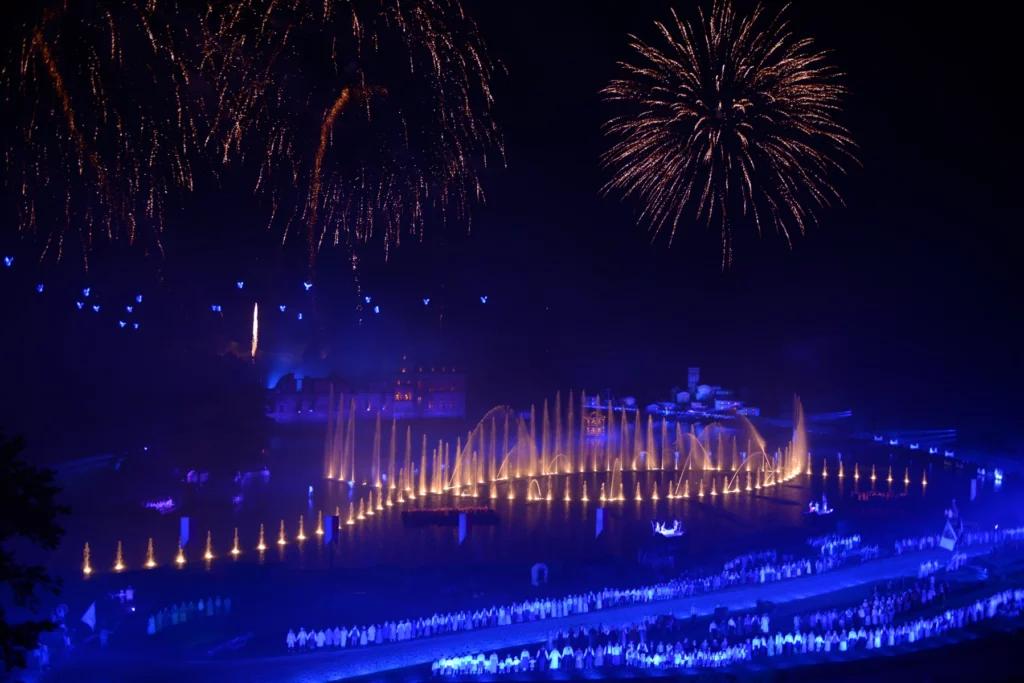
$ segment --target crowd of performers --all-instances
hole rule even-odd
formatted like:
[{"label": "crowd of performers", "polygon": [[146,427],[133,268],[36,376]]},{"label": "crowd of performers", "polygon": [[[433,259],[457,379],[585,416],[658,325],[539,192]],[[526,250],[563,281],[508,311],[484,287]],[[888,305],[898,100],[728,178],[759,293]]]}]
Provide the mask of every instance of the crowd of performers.
[{"label": "crowd of performers", "polygon": [[844,552],[850,552],[859,546],[862,540],[860,535],[841,536],[838,534],[831,534],[812,538],[807,541],[809,546],[819,549],[822,555],[833,555]]},{"label": "crowd of performers", "polygon": [[774,550],[741,556],[727,563],[721,572],[705,576],[686,574],[670,581],[625,590],[606,588],[600,591],[576,594],[561,598],[536,599],[476,610],[438,614],[414,620],[392,621],[348,628],[336,627],[317,630],[289,629],[285,641],[289,652],[310,650],[328,647],[342,648],[395,642],[475,629],[496,627],[585,613],[622,605],[657,602],[702,594],[733,586],[770,583],[826,572],[840,565],[847,557],[831,556],[813,560],[779,556]]},{"label": "crowd of performers", "polygon": [[[722,571],[708,575],[686,573],[672,580],[630,589],[606,589],[556,598],[539,598],[473,610],[465,610],[423,617],[344,628],[340,626],[308,630],[304,627],[289,630],[285,637],[285,644],[289,652],[334,648],[362,647],[403,641],[483,628],[490,628],[586,613],[623,605],[659,602],[707,593],[734,586],[764,584],[827,572],[853,559],[868,560],[879,557],[878,545],[865,548],[839,549],[836,554],[826,554],[814,559],[783,556],[774,551],[747,554],[726,562]],[[1024,527],[1016,529],[964,534],[967,543],[992,543],[1012,539],[1024,539]],[[926,536],[897,546],[898,552],[938,547],[938,537]]]},{"label": "crowd of performers", "polygon": [[724,626],[712,621],[707,638],[689,632],[693,627],[673,617],[655,617],[620,627],[603,627],[559,633],[539,648],[526,647],[507,652],[477,653],[440,658],[431,665],[434,676],[487,674],[574,669],[598,669],[619,667],[656,668],[719,668],[754,660],[854,650],[883,650],[936,637],[949,630],[999,616],[1018,617],[1024,607],[1024,589],[1006,590],[962,607],[947,609],[936,615],[915,617],[909,613],[942,603],[948,591],[946,587],[933,581],[920,582],[913,589],[879,593],[857,605],[794,617],[792,631],[773,630],[768,616],[746,615],[739,619],[731,617]]},{"label": "crowd of performers", "polygon": [[[985,545],[1013,541],[1019,541],[1024,540],[1024,527],[1018,527],[1007,529],[998,529],[971,531],[965,531],[958,536],[956,543],[957,547],[962,549],[974,545]],[[930,549],[940,547],[941,535],[926,535],[898,540],[895,543],[895,554],[900,555],[906,552]]]},{"label": "crowd of performers", "polygon": [[183,602],[179,605],[164,608],[158,612],[148,617],[147,624],[147,634],[152,635],[170,627],[196,620],[204,616],[210,617],[223,614],[230,614],[232,604],[230,598],[222,598],[218,596],[214,598],[201,599],[197,601]]}]

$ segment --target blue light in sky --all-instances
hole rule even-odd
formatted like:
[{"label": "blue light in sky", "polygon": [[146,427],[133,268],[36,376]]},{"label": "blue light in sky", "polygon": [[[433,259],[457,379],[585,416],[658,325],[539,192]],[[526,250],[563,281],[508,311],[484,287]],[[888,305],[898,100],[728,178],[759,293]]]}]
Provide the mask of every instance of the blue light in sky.
[{"label": "blue light in sky", "polygon": [[13,264],[14,258],[11,256],[6,256],[5,255],[4,260],[5,267],[11,267]]},{"label": "blue light in sky", "polygon": [[83,302],[76,302],[76,305],[79,310],[80,310],[83,308],[84,304]]},{"label": "blue light in sky", "polygon": [[39,293],[43,293],[44,289],[44,285],[42,284],[38,284],[36,288],[36,291]]},{"label": "blue light in sky", "polygon": [[312,282],[304,282],[303,285],[305,289],[305,291],[309,291],[312,288],[313,284]]},{"label": "blue light in sky", "polygon": [[92,307],[93,311],[98,313],[100,309],[100,306],[98,305],[93,305]]},{"label": "blue light in sky", "polygon": [[379,314],[380,310],[379,306],[374,306],[374,312],[377,314]]},{"label": "blue light in sky", "polygon": [[91,289],[87,287],[82,290],[83,296],[87,298],[89,297]]},{"label": "blue light in sky", "polygon": [[222,312],[222,307],[219,305],[212,305],[210,309],[214,312]]},{"label": "blue light in sky", "polygon": [[119,326],[122,328],[123,328],[126,326],[126,322],[124,321],[118,321]]},{"label": "blue light in sky", "polygon": [[135,298],[136,303],[142,303],[142,300],[143,298],[141,294],[139,296],[138,294]]},{"label": "blue light in sky", "polygon": [[138,328],[139,330],[139,323],[135,322],[134,324],[133,322],[133,328],[137,330]]},{"label": "blue light in sky", "polygon": [[369,304],[371,301],[371,297],[369,296],[365,296],[365,303]]},{"label": "blue light in sky", "polygon": [[486,304],[488,299],[488,296],[480,296],[481,303]]},{"label": "blue light in sky", "polygon": [[302,320],[303,319],[303,315],[301,312],[297,314],[297,318],[298,320]]},{"label": "blue light in sky", "polygon": [[133,306],[129,305],[127,307],[126,305],[126,310],[128,313],[132,313],[133,311]]},{"label": "blue light in sky", "polygon": [[281,312],[285,312],[286,310],[286,305],[279,305],[279,309]]},{"label": "blue light in sky", "polygon": [[236,285],[239,290],[243,289],[244,285],[244,281],[238,281],[237,280]]},{"label": "blue light in sky", "polygon": [[423,303],[426,307],[426,305],[429,305],[430,300],[429,298],[425,298],[423,299]]}]

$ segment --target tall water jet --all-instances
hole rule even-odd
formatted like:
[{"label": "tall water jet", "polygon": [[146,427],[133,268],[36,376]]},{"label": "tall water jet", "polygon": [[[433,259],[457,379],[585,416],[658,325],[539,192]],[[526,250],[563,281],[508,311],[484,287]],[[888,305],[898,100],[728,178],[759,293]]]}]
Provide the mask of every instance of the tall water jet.
[{"label": "tall water jet", "polygon": [[354,525],[355,521],[354,512],[354,504],[351,500],[349,510],[348,517],[346,521],[346,525]]},{"label": "tall water jet", "polygon": [[582,502],[589,502],[587,491],[587,484],[584,479],[582,486],[582,494],[581,498]]},{"label": "tall water jet", "polygon": [[115,557],[114,571],[119,572],[124,571],[122,542],[119,540],[117,544],[116,559]]},{"label": "tall water jet", "polygon": [[809,453],[809,445],[807,431],[802,403],[798,396],[794,396],[794,424],[792,442],[791,456],[792,462],[790,472],[797,472],[802,471],[808,459]]},{"label": "tall water jet", "polygon": [[710,494],[713,496],[717,495],[715,478],[712,475],[711,480],[711,490]]},{"label": "tall water jet", "polygon": [[645,470],[660,469],[656,454],[654,441],[653,426],[653,421],[652,416],[648,415],[645,447],[644,466]]},{"label": "tall water jet", "polygon": [[[405,503],[404,491],[399,489],[398,494],[398,499],[397,501],[400,505]],[[410,491],[410,500],[414,500],[416,496],[414,492]],[[390,496],[389,498],[389,506],[390,504]]]},{"label": "tall water jet", "polygon": [[[501,450],[503,461],[504,461],[500,467],[507,468],[507,459],[509,456],[509,413],[506,412],[504,421],[502,450]],[[519,475],[519,458],[517,453],[516,474],[517,478]],[[511,473],[506,470],[506,478],[511,479]]]},{"label": "tall water jet", "polygon": [[[496,421],[492,416],[491,423],[489,453],[489,459],[488,472],[490,481],[496,481],[498,477],[497,460],[497,445],[496,438],[497,434]],[[506,417],[507,420],[507,412]]]},{"label": "tall water jet", "polygon": [[424,498],[427,494],[426,478],[427,466],[427,438],[425,433],[422,440],[422,449],[420,462],[419,483],[419,495]]},{"label": "tall water jet", "polygon": [[356,481],[355,462],[355,427],[357,422],[355,418],[356,402],[354,398],[350,399],[349,418],[346,425],[346,434],[344,442],[344,450],[343,457],[347,463],[345,469],[347,481],[352,482]]},{"label": "tall water jet", "polygon": [[703,478],[702,478],[699,483],[699,488],[698,495],[699,499],[704,497],[704,485]]},{"label": "tall water jet", "polygon": [[548,402],[545,398],[543,405],[541,443],[540,447],[541,459],[540,467],[541,474],[548,474],[548,464],[550,460],[549,444],[550,430]]},{"label": "tall water jet", "polygon": [[552,479],[547,477],[546,482],[546,489],[545,500],[550,502],[553,498],[552,493]]},{"label": "tall water jet", "polygon": [[264,535],[264,525],[261,523],[260,525],[259,538],[257,550],[261,552],[266,550]]},{"label": "tall water jet", "polygon": [[876,465],[872,464],[870,479],[872,482],[876,481],[876,473],[875,466]]},{"label": "tall water jet", "polygon": [[322,510],[318,510],[318,514],[317,525],[315,532],[317,536],[324,536],[324,531]]},{"label": "tall water jet", "polygon": [[360,502],[358,510],[357,519],[360,521],[365,520],[366,516],[365,511],[365,500],[362,498],[360,498]]},{"label": "tall water jet", "polygon": [[839,480],[844,478],[844,470],[842,461],[840,460],[839,465],[838,476]]},{"label": "tall water jet", "polygon": [[855,481],[859,480],[860,475],[859,474],[859,464],[855,462],[854,477]]},{"label": "tall water jet", "polygon": [[565,444],[565,453],[570,473],[581,472],[585,471],[582,452],[577,456],[573,447],[574,442],[573,435],[575,412],[574,395],[570,389],[567,410]]},{"label": "tall water jet", "polygon": [[617,458],[613,465],[612,477],[610,487],[610,495],[612,500],[624,500],[624,495],[622,489],[622,463]]},{"label": "tall water jet", "polygon": [[150,537],[148,540],[147,551],[147,555],[145,565],[145,567],[150,569],[155,567],[156,565],[153,546],[153,539]]},{"label": "tall water jet", "polygon": [[607,498],[606,497],[605,484],[603,481],[600,486],[599,499],[600,502],[606,502]]},{"label": "tall water jet", "polygon": [[186,564],[186,560],[181,541],[179,537],[178,550],[175,558],[175,562],[178,567],[181,568]]},{"label": "tall water jet", "polygon": [[285,524],[283,518],[280,522],[279,533],[279,537],[277,543],[279,546],[283,546],[286,544],[285,529]]},{"label": "tall water jet", "polygon": [[381,415],[379,411],[376,417],[371,466],[371,479],[373,488],[381,488]]},{"label": "tall water jet", "polygon": [[299,518],[297,541],[303,541],[307,539],[304,533],[304,519],[302,514]]},{"label": "tall water jet", "polygon": [[746,491],[752,491],[752,483],[751,485],[752,475],[751,470],[748,468],[746,471]]},{"label": "tall water jet", "polygon": [[643,500],[640,483],[641,482],[637,481],[635,494],[635,498],[633,498],[637,501],[641,501]]},{"label": "tall water jet", "polygon": [[823,464],[822,475],[821,473],[822,478],[827,478],[828,474],[827,469],[827,462],[823,460]]},{"label": "tall water jet", "polygon": [[890,485],[893,481],[892,472],[892,466],[890,465],[888,469],[887,480],[887,481]]},{"label": "tall water jet", "polygon": [[365,516],[372,516],[375,514],[374,509],[374,491],[371,489],[369,492],[369,502],[365,510]]},{"label": "tall water jet", "polygon": [[905,471],[904,482],[905,486],[910,484],[909,471],[909,467],[907,467]]},{"label": "tall water jet", "polygon": [[387,475],[388,479],[388,488],[393,489],[397,487],[396,474],[396,457],[397,435],[397,424],[394,417],[392,421],[389,449],[389,455]]},{"label": "tall water jet", "polygon": [[388,507],[393,507],[394,503],[393,498],[394,491],[397,490],[400,496],[403,494],[404,490],[403,488],[399,488],[395,489],[387,489],[386,501],[385,505]]},{"label": "tall water jet", "polygon": [[685,498],[689,498],[690,496],[689,485],[689,481],[688,479],[684,481],[684,485],[683,496]]},{"label": "tall water jet", "polygon": [[235,526],[234,531],[233,546],[230,552],[233,556],[237,557],[240,553],[239,541],[238,532],[238,528]]},{"label": "tall water jet", "polygon": [[497,482],[492,480],[489,485],[489,495],[490,499],[498,499]]},{"label": "tall water jet", "polygon": [[[560,455],[564,455],[565,451],[563,443],[561,407],[560,391],[556,393],[554,413],[555,415],[555,423],[554,440],[551,455],[552,458],[556,458]],[[566,467],[563,460],[563,467],[567,473],[572,474],[572,467]],[[559,473],[557,467],[554,473]]]},{"label": "tall water jet", "polygon": [[928,483],[926,470],[924,470],[922,476],[922,486],[927,486]]},{"label": "tall water jet", "polygon": [[212,552],[212,535],[210,531],[208,531],[206,541],[206,546],[204,555],[204,559],[208,562],[212,560],[214,556]]},{"label": "tall water jet", "polygon": [[[540,488],[539,481],[535,478],[531,478],[527,487],[527,500],[530,501],[539,500],[543,498],[543,494]],[[534,490],[536,490],[536,494],[534,494]]]},{"label": "tall water jet", "polygon": [[571,495],[570,482],[568,477],[566,478],[565,487],[564,498],[565,502],[571,502]]},{"label": "tall water jet", "polygon": [[659,501],[658,484],[655,480],[652,486],[653,489],[651,499],[654,501]]},{"label": "tall water jet", "polygon": [[631,451],[633,465],[632,469],[636,469],[635,465],[636,461],[640,454],[643,444],[641,437],[641,423],[640,410],[636,409],[634,412],[635,416],[635,423],[632,432],[632,443],[633,447]]}]

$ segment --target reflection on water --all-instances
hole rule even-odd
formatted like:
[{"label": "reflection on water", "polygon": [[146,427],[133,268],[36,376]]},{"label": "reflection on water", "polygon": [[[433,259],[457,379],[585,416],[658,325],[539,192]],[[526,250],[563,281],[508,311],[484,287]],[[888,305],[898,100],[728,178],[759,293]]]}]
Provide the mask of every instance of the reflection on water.
[{"label": "reflection on water", "polygon": [[[183,501],[178,513],[190,517],[191,540],[179,549],[179,514],[161,515],[156,511],[89,519],[76,533],[92,544],[91,570],[104,571],[113,566],[118,540],[123,540],[122,556],[125,569],[175,561],[181,566],[208,555],[207,564],[238,562],[278,562],[305,569],[386,565],[413,566],[464,563],[520,563],[561,558],[584,562],[609,556],[632,557],[651,540],[651,521],[681,520],[691,555],[743,545],[768,545],[782,532],[844,519],[857,521],[859,532],[868,524],[889,524],[899,519],[937,519],[951,497],[966,497],[970,478],[911,464],[901,478],[858,479],[859,465],[854,464],[855,477],[828,476],[828,471],[844,472],[836,459],[827,466],[817,457],[815,465],[783,483],[766,482],[763,474],[712,470],[670,471],[623,471],[562,474],[462,486],[450,492],[405,498],[371,486],[329,480],[309,494],[308,488],[284,477],[249,486],[240,501],[230,492],[201,491]],[[472,528],[470,542],[460,548],[455,528],[405,528],[401,520],[402,510],[489,506],[499,513],[498,525]],[[837,512],[834,520],[803,515],[809,501],[820,500],[824,493]],[[277,522],[276,552],[267,557],[264,527]],[[593,508],[606,508],[605,532],[596,540]],[[326,521],[335,523],[336,551],[324,546]],[[599,491],[601,500],[613,485],[618,495],[603,502],[587,492]],[[306,538],[305,519],[317,519],[316,532]]]}]

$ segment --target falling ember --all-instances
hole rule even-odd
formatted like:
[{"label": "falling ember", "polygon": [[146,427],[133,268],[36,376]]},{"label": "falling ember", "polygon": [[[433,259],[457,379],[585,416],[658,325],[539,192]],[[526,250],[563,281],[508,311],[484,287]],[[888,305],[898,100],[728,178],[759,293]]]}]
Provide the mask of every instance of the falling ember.
[{"label": "falling ember", "polygon": [[258,347],[259,333],[258,302],[254,306],[252,329],[251,354],[252,361],[255,361]]},{"label": "falling ember", "polygon": [[85,543],[83,554],[83,567],[82,571],[85,576],[89,576],[92,572],[90,561],[90,557],[91,551],[88,543]]},{"label": "falling ember", "polygon": [[124,570],[123,557],[122,547],[122,543],[119,539],[117,547],[114,569],[115,572],[120,572]]},{"label": "falling ember", "polygon": [[146,568],[153,568],[156,566],[154,554],[153,543],[153,539],[149,537],[148,542],[147,553],[147,557],[145,565]]}]

